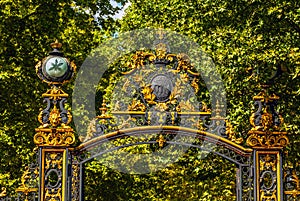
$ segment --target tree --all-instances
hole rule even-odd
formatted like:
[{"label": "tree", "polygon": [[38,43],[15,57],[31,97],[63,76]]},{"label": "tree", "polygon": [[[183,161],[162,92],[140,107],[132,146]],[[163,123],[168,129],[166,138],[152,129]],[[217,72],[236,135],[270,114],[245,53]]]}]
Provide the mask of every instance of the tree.
[{"label": "tree", "polygon": [[[299,86],[300,63],[299,40],[299,2],[295,0],[251,1],[240,0],[234,1],[221,0],[217,1],[191,0],[186,1],[172,0],[153,1],[133,0],[124,18],[113,26],[113,20],[106,16],[116,11],[110,5],[110,1],[40,1],[30,2],[20,1],[1,1],[0,6],[0,29],[1,33],[0,48],[0,143],[1,156],[0,173],[0,185],[10,186],[17,182],[16,179],[20,177],[19,167],[30,161],[33,145],[32,140],[34,133],[33,128],[38,127],[36,119],[39,109],[42,105],[41,94],[47,90],[34,75],[34,66],[38,59],[43,58],[50,49],[46,45],[57,39],[63,42],[65,55],[80,65],[89,51],[116,29],[120,32],[147,27],[163,27],[186,35],[201,45],[206,52],[210,54],[222,75],[226,87],[228,112],[227,116],[241,137],[246,138],[247,132],[250,128],[248,121],[251,112],[252,96],[258,92],[260,84],[269,82],[271,91],[275,91],[281,97],[279,110],[285,118],[285,127],[291,134],[292,143],[289,149],[289,159],[291,163],[296,162],[300,157],[297,149],[299,142]],[[185,175],[197,165],[197,160],[192,157],[198,153],[193,150],[181,164],[176,164],[153,177],[120,175],[103,167],[101,171],[97,171],[98,165],[88,171],[104,175],[104,180],[111,179],[121,185],[135,181],[141,180],[150,186],[159,184],[164,178],[158,179],[167,172],[184,179]],[[144,192],[137,183],[126,196],[136,197],[153,194],[153,189],[147,188]],[[177,189],[182,183],[176,181],[163,191],[168,195],[178,195]],[[272,80],[268,78],[277,70],[282,76]],[[187,179],[188,184],[194,178],[206,172],[201,170],[192,177]],[[97,186],[97,180],[91,180],[89,184]],[[100,10],[99,19],[95,20],[94,15]],[[186,168],[187,160],[195,161]],[[222,174],[219,178],[225,179],[226,175]],[[70,83],[68,91],[72,88]],[[207,171],[211,170],[209,165]]]},{"label": "tree", "polygon": [[[41,96],[46,90],[47,86],[42,84],[35,75],[35,65],[37,61],[45,57],[50,50],[49,44],[53,42],[56,38],[63,43],[63,50],[70,59],[75,61],[78,66],[82,63],[89,51],[109,34],[109,25],[113,20],[112,15],[121,8],[112,6],[110,0],[95,0],[83,1],[79,0],[71,1],[56,0],[46,1],[41,0],[33,1],[18,0],[18,1],[5,0],[0,2],[0,86],[0,152],[1,156],[0,173],[0,187],[7,186],[17,185],[18,179],[23,172],[19,170],[34,159],[32,156],[34,128],[38,126],[37,117],[40,108],[43,108]],[[124,1],[120,0],[119,2],[124,5]]]},{"label": "tree", "polygon": [[[269,90],[274,92],[281,97],[279,111],[285,118],[285,127],[293,137],[298,136],[299,132],[299,100],[300,52],[299,48],[300,24],[300,4],[297,0],[287,1],[283,0],[267,1],[247,1],[241,0],[233,2],[225,0],[217,1],[190,0],[186,1],[175,0],[169,1],[137,1],[133,0],[125,15],[120,23],[119,31],[122,32],[145,27],[164,28],[186,35],[201,45],[204,51],[211,55],[222,76],[226,88],[228,112],[227,116],[234,125],[237,131],[241,136],[246,137],[247,133],[250,128],[248,121],[251,111],[252,97],[261,90],[261,85],[267,84],[271,85]],[[290,146],[296,147],[299,140],[295,139]],[[279,77],[270,80],[277,70]],[[293,151],[299,157],[298,150]]]},{"label": "tree", "polygon": [[[289,153],[285,165],[292,164],[299,170],[298,162],[299,158],[299,115],[299,99],[300,53],[299,49],[300,21],[300,5],[298,1],[275,0],[271,1],[229,1],[225,0],[215,1],[192,0],[184,1],[177,0],[163,1],[132,0],[130,5],[118,28],[118,32],[123,32],[148,27],[158,28],[160,27],[180,33],[188,36],[201,45],[204,51],[211,55],[219,71],[222,75],[226,88],[227,100],[227,117],[234,126],[239,135],[245,139],[250,128],[249,118],[253,110],[252,97],[262,90],[262,85],[269,85],[268,92],[274,92],[280,96],[279,109],[285,120],[284,127],[290,134],[291,143],[287,149]],[[168,190],[170,194],[174,193],[171,184]],[[176,166],[174,172],[179,171],[180,167]],[[164,181],[158,179],[156,184]],[[155,179],[159,177],[153,175]]]}]

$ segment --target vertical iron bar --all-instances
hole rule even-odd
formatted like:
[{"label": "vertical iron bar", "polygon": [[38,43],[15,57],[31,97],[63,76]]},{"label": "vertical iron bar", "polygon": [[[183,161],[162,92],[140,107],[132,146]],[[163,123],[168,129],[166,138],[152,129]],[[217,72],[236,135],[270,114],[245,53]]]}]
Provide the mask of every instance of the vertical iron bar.
[{"label": "vertical iron bar", "polygon": [[42,155],[42,149],[44,148],[40,147],[39,148],[39,185],[38,190],[39,188],[38,197],[38,201],[41,201],[41,195],[42,187],[42,183],[41,185],[42,180],[41,175],[42,177],[42,172],[44,171],[42,165],[43,156]]},{"label": "vertical iron bar", "polygon": [[257,189],[257,177],[256,173],[257,175],[257,171],[256,156],[256,151],[254,148],[253,155],[254,173],[253,176],[254,180],[253,178],[254,188],[254,201],[257,201],[257,192],[258,194]]},{"label": "vertical iron bar", "polygon": [[82,163],[80,163],[80,189],[79,187],[80,193],[80,199],[78,200],[83,201],[84,201],[84,164]]},{"label": "vertical iron bar", "polygon": [[242,185],[241,187],[242,182],[242,178],[241,175],[242,167],[240,164],[236,170],[236,197],[237,201],[243,200],[242,199],[242,191],[241,193],[242,187],[241,189]]}]

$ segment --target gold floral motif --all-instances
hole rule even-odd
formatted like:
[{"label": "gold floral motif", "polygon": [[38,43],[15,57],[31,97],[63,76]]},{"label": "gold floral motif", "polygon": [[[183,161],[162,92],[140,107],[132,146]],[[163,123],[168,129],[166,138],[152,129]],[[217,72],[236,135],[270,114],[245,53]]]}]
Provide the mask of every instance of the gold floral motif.
[{"label": "gold floral motif", "polygon": [[160,43],[156,45],[156,58],[158,59],[162,59],[166,57],[167,52],[167,48],[166,44],[162,43]]},{"label": "gold floral motif", "polygon": [[51,152],[47,154],[46,163],[46,167],[44,168],[48,169],[57,167],[58,169],[62,169],[62,162],[63,160],[61,156],[61,153],[53,152]]},{"label": "gold floral motif", "polygon": [[146,85],[148,86],[144,86],[142,90],[143,96],[144,94],[144,99],[150,104],[154,104],[157,103],[153,100],[155,100],[155,95],[151,92],[153,92],[153,90],[150,85]]},{"label": "gold floral motif", "polygon": [[[188,83],[189,79],[189,77],[187,73],[181,73],[179,76],[180,80],[177,81],[177,83],[180,83],[181,81],[185,83]],[[178,73],[180,71],[175,71],[175,73]]]},{"label": "gold floral motif", "polygon": [[185,102],[181,101],[178,105],[177,107],[177,111],[195,111],[195,109],[193,105],[191,104],[189,100],[188,100]]},{"label": "gold floral motif", "polygon": [[46,189],[45,197],[45,201],[60,201],[62,200],[61,193],[61,188],[59,188],[56,192],[55,189]]},{"label": "gold floral motif", "polygon": [[[271,155],[270,154],[266,154],[266,155],[261,157],[260,164],[260,171],[267,170],[269,170],[276,171],[276,167],[277,163],[276,157],[271,157]],[[274,156],[273,154],[272,156]]]},{"label": "gold floral motif", "polygon": [[277,199],[276,190],[274,190],[271,195],[265,193],[265,191],[261,191],[261,194],[260,199],[262,201],[277,201]]},{"label": "gold floral motif", "polygon": [[141,100],[133,100],[131,104],[131,105],[128,106],[128,111],[140,111],[144,112],[146,110],[146,106],[139,101]]}]

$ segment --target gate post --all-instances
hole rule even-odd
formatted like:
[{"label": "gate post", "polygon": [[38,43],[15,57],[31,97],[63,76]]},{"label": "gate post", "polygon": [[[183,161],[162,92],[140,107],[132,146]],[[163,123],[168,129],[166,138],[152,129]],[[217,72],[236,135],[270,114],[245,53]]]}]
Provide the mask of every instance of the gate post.
[{"label": "gate post", "polygon": [[260,201],[283,201],[283,176],[282,159],[283,149],[289,142],[286,131],[280,128],[283,122],[283,118],[275,110],[279,97],[274,94],[268,94],[265,89],[253,98],[255,102],[254,104],[257,108],[257,111],[252,114],[250,118],[250,124],[254,127],[248,132],[247,145],[252,147],[254,150],[254,184],[255,200]]},{"label": "gate post", "polygon": [[67,195],[67,181],[68,173],[67,169],[68,165],[68,147],[75,142],[75,137],[73,129],[69,125],[72,119],[71,113],[65,109],[65,103],[69,95],[61,89],[61,85],[72,78],[76,69],[75,64],[66,59],[59,50],[62,45],[57,41],[51,44],[53,51],[49,53],[49,56],[45,58],[36,65],[36,72],[39,78],[44,82],[48,83],[51,87],[47,92],[42,95],[44,102],[48,104],[45,109],[41,110],[38,116],[38,120],[41,125],[35,129],[34,142],[39,148],[39,201],[53,200],[60,201],[64,201],[68,200]]}]

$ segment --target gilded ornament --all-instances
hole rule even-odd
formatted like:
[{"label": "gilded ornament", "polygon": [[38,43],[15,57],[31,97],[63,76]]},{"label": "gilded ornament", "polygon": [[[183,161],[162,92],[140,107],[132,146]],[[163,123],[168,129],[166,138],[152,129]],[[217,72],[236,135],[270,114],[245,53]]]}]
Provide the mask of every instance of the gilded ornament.
[{"label": "gilded ornament", "polygon": [[37,192],[38,190],[38,188],[34,188],[28,187],[27,182],[28,184],[28,180],[30,180],[31,176],[31,174],[29,170],[29,168],[30,167],[26,166],[25,170],[21,178],[21,186],[19,186],[16,190],[16,192],[20,192],[24,193],[25,197],[25,201],[29,201],[28,199],[29,193],[33,192]]},{"label": "gilded ornament", "polygon": [[75,144],[75,137],[74,132],[72,128],[59,128],[55,129],[47,128],[37,128],[36,130],[35,128],[36,133],[34,136],[34,143],[40,146],[68,146],[73,144],[74,142]]},{"label": "gilded ornament", "polygon": [[155,104],[155,95],[151,92],[153,92],[153,90],[150,85],[145,86],[142,90],[143,96],[144,94],[144,99],[150,104]]},{"label": "gilded ornament", "polygon": [[128,106],[128,111],[140,111],[145,112],[146,108],[146,106],[139,101],[141,100],[133,100],[131,104],[131,105]]},{"label": "gilded ornament", "polygon": [[1,190],[0,194],[0,198],[5,197],[7,194],[6,188],[4,187],[2,187]]},{"label": "gilded ornament", "polygon": [[158,143],[159,147],[163,147],[165,142],[167,141],[165,140],[163,135],[160,134],[157,140],[156,140]]},{"label": "gilded ornament", "polygon": [[199,85],[197,84],[198,80],[197,78],[194,78],[191,84],[191,86],[195,89],[195,93],[198,93],[199,89]]},{"label": "gilded ornament", "polygon": [[254,96],[255,103],[258,107],[258,110],[251,115],[250,119],[250,123],[253,127],[248,133],[248,137],[246,141],[248,146],[255,147],[268,147],[266,148],[275,147],[284,147],[288,145],[289,141],[287,136],[287,132],[281,130],[281,126],[283,122],[283,117],[275,111],[275,107],[279,98],[277,95],[273,94],[269,95],[264,91],[257,94],[259,95]]},{"label": "gilded ornament", "polygon": [[56,105],[53,106],[55,107],[51,110],[49,120],[51,124],[53,127],[57,127],[60,123],[60,113],[58,109],[57,110]]},{"label": "gilded ornament", "polygon": [[243,138],[240,137],[240,138],[235,137],[238,135],[234,132],[234,129],[230,122],[231,121],[225,120],[226,124],[226,134],[229,140],[238,144],[241,144],[243,142]]}]

